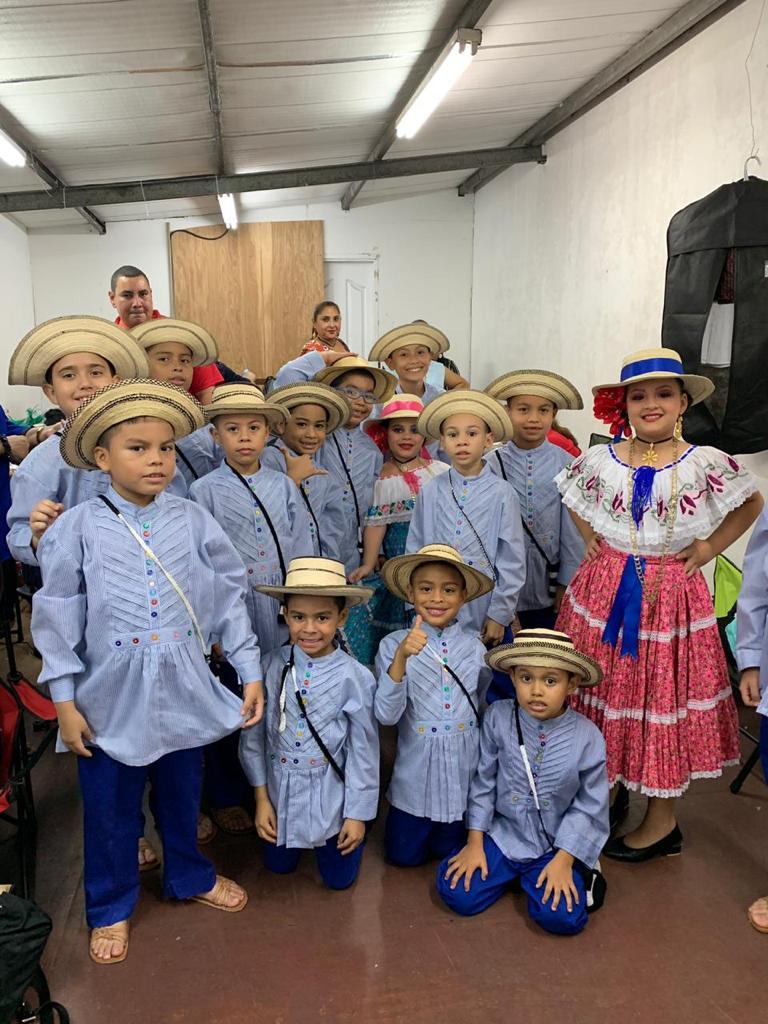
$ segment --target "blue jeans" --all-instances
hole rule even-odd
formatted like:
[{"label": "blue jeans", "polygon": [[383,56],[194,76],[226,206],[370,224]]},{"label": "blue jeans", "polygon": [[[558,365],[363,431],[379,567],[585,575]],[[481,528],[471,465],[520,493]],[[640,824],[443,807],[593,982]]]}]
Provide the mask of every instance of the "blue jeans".
[{"label": "blue jeans", "polygon": [[385,826],[385,859],[398,866],[409,867],[425,864],[429,859],[443,859],[466,841],[466,830],[463,820],[446,823],[433,821],[427,818],[415,816],[398,808],[390,807]]},{"label": "blue jeans", "polygon": [[[364,841],[352,852],[344,856],[337,849],[338,834],[327,840],[324,846],[313,848],[318,869],[324,883],[329,889],[340,890],[348,888],[356,879],[359,872],[364,846]],[[264,864],[267,869],[277,874],[288,874],[296,870],[303,852],[302,848],[289,848],[263,841],[262,845]]]},{"label": "blue jeans", "polygon": [[202,779],[202,752],[200,748],[175,751],[146,766],[128,766],[115,760],[97,748],[91,748],[92,758],[77,757],[83,804],[84,841],[84,884],[87,923],[91,927],[106,926],[130,918],[138,898],[139,886],[137,847],[144,825],[142,802],[147,779],[151,782],[153,810],[163,847],[163,894],[165,898],[186,899],[213,889],[216,873],[212,862],[200,853],[197,846],[197,825]]},{"label": "blue jeans", "polygon": [[568,911],[565,899],[561,896],[557,910],[552,910],[552,895],[546,904],[541,903],[545,887],[536,888],[537,877],[555,855],[552,851],[533,861],[518,862],[506,858],[492,839],[486,834],[484,838],[484,848],[488,869],[487,879],[483,880],[479,871],[474,872],[468,893],[461,878],[453,890],[445,877],[448,866],[448,858],[440,864],[437,875],[437,887],[439,895],[450,909],[463,916],[475,915],[487,909],[501,898],[514,881],[518,880],[528,899],[528,913],[531,919],[546,931],[554,934],[573,935],[582,931],[588,921],[584,880],[576,864],[573,871],[573,880],[579,895],[578,905],[574,900],[572,910]]}]

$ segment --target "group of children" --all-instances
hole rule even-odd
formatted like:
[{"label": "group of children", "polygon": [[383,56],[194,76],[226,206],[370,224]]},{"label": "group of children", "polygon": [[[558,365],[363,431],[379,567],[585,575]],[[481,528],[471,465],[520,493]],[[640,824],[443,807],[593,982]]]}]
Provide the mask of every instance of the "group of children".
[{"label": "group of children", "polygon": [[[674,804],[693,778],[715,776],[738,756],[736,717],[708,592],[699,569],[749,527],[761,510],[755,481],[731,456],[684,442],[680,423],[688,404],[707,397],[709,382],[686,373],[673,350],[651,349],[626,359],[618,382],[596,388],[596,414],[631,439],[593,448],[574,460],[547,439],[558,411],[583,407],[578,390],[558,374],[533,369],[505,373],[483,391],[432,392],[425,378],[431,361],[448,347],[443,334],[422,321],[388,331],[370,353],[387,371],[343,350],[309,351],[282,367],[268,396],[249,384],[221,385],[203,410],[189,393],[192,369],[215,357],[215,342],[201,326],[166,318],[126,331],[92,316],[43,323],[22,339],[10,363],[10,383],[38,384],[68,417],[62,433],[36,447],[15,474],[8,545],[16,558],[40,566],[44,586],[34,597],[32,631],[60,722],[59,748],[77,753],[85,828],[85,897],[92,960],[105,965],[125,959],[141,870],[158,863],[143,837],[144,786],[162,843],[164,895],[234,912],[246,906],[246,891],[216,871],[199,850],[203,784],[220,825],[235,833],[256,827],[268,870],[291,873],[304,850],[314,850],[321,878],[333,890],[353,884],[379,800],[379,724],[398,726],[384,837],[386,858],[402,868],[438,858],[437,889],[445,904],[461,915],[482,912],[519,879],[532,919],[551,933],[575,934],[603,901],[599,854],[634,862],[681,851]],[[649,796],[646,820],[627,837],[609,838],[624,816],[629,788]],[[758,584],[747,647],[762,662],[768,589]]]}]

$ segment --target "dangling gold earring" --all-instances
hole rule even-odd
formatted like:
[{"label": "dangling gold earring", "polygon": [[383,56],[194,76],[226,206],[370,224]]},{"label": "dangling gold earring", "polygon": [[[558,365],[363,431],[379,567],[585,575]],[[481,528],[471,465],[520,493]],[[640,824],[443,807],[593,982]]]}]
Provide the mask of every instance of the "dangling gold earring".
[{"label": "dangling gold earring", "polygon": [[674,439],[678,441],[682,440],[683,430],[683,421],[682,416],[679,416],[676,422],[673,434]]}]

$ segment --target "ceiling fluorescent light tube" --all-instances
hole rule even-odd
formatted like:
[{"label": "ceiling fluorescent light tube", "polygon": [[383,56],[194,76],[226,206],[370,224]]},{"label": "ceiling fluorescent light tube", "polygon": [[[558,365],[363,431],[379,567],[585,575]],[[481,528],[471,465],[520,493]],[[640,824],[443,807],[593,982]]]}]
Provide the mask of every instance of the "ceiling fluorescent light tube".
[{"label": "ceiling fluorescent light tube", "polygon": [[26,164],[27,158],[25,153],[6,133],[0,130],[0,159],[10,166],[17,167],[21,167]]},{"label": "ceiling fluorescent light tube", "polygon": [[221,213],[225,226],[231,230],[236,230],[238,226],[238,217],[234,197],[232,193],[220,194],[217,196],[220,207]]},{"label": "ceiling fluorescent light tube", "polygon": [[481,42],[482,35],[479,30],[460,29],[453,40],[435,63],[428,77],[407,107],[396,126],[396,134],[398,138],[410,139],[415,135],[453,87],[471,62]]}]

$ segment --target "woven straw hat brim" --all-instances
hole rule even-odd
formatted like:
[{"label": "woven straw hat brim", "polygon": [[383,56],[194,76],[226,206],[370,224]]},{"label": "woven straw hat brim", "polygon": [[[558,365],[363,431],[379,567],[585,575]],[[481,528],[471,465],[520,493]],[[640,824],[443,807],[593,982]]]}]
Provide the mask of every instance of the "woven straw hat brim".
[{"label": "woven straw hat brim", "polygon": [[505,442],[512,438],[512,425],[506,410],[500,403],[483,392],[469,390],[448,392],[428,402],[418,420],[418,432],[433,440],[439,440],[441,424],[450,416],[460,414],[470,414],[479,417],[491,429],[495,442]]},{"label": "woven straw hat brim", "polygon": [[318,405],[325,409],[328,415],[327,434],[332,433],[345,423],[351,415],[351,406],[344,395],[325,384],[312,381],[308,382],[284,385],[269,392],[268,397],[269,402],[291,411],[298,406],[308,404]]},{"label": "woven straw hat brim", "polygon": [[348,373],[357,372],[369,373],[374,378],[374,398],[377,403],[387,402],[393,395],[397,384],[396,377],[358,357],[346,357],[316,373],[313,380],[333,387],[340,377]]},{"label": "woven straw hat brim", "polygon": [[313,587],[308,585],[300,586],[276,586],[258,585],[255,589],[262,593],[281,600],[287,595],[316,596],[343,597],[346,601],[347,607],[367,603],[374,594],[373,588],[365,587],[351,584],[347,586],[321,586]]},{"label": "woven straw hat brim", "polygon": [[148,365],[144,351],[128,332],[105,319],[93,316],[70,316],[50,319],[30,330],[19,343],[11,356],[8,377],[9,384],[43,386],[48,369],[65,356],[81,352],[92,353],[108,361],[114,368],[116,375],[122,379],[143,378],[148,375]]},{"label": "woven straw hat brim", "polygon": [[561,646],[544,640],[538,641],[518,640],[511,644],[500,645],[485,655],[485,661],[492,668],[505,671],[517,666],[548,667],[558,668],[581,677],[580,686],[588,687],[597,685],[602,681],[603,673],[599,665],[589,657],[577,651],[563,650]]},{"label": "woven straw hat brim", "polygon": [[232,415],[244,415],[263,416],[271,428],[286,423],[290,414],[285,407],[265,400],[261,391],[252,385],[233,384],[220,386],[215,389],[212,402],[203,408],[206,419],[210,422],[221,416]]},{"label": "woven straw hat brim", "polygon": [[531,369],[510,372],[501,375],[492,381],[484,390],[492,398],[506,402],[513,397],[520,395],[532,395],[543,398],[554,403],[558,410],[580,410],[584,408],[582,396],[572,383],[562,376],[544,370]]},{"label": "woven straw hat brim", "polygon": [[459,571],[464,578],[467,602],[472,601],[490,592],[494,587],[494,581],[479,570],[466,564],[454,549],[448,549],[454,553],[449,554],[444,545],[430,545],[428,551],[421,551],[392,558],[385,562],[381,570],[383,580],[389,591],[401,600],[408,602],[408,589],[414,572],[421,565],[438,562],[452,567]]},{"label": "woven straw hat brim", "polygon": [[[691,405],[697,404],[710,396],[715,391],[715,385],[710,379],[700,375],[681,372],[656,367],[649,368],[647,372],[638,372],[612,383],[601,384],[591,388],[594,396],[600,391],[608,389],[625,388],[634,383],[658,379],[674,379],[682,381],[685,390],[690,397]],[[679,353],[673,349],[661,348],[651,348],[637,351],[629,355],[623,362],[624,369],[630,365],[653,361],[665,361],[682,365]]]},{"label": "woven straw hat brim", "polygon": [[433,356],[440,356],[449,348],[448,340],[442,332],[426,324],[416,324],[399,325],[385,333],[374,343],[368,357],[371,361],[382,362],[399,349],[411,345],[422,345],[429,349]]},{"label": "woven straw hat brim", "polygon": [[187,346],[192,353],[193,365],[197,366],[210,364],[218,358],[218,349],[216,341],[207,329],[193,322],[170,318],[162,318],[148,321],[131,329],[130,333],[143,349],[166,342],[175,342]]},{"label": "woven straw hat brim", "polygon": [[153,417],[171,423],[176,440],[204,426],[205,420],[202,407],[187,391],[175,385],[147,379],[137,379],[109,385],[83,401],[64,425],[60,442],[61,454],[67,464],[75,468],[90,470],[96,468],[93,458],[93,452],[99,439],[106,430],[130,419],[140,417]]}]

